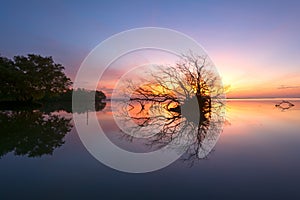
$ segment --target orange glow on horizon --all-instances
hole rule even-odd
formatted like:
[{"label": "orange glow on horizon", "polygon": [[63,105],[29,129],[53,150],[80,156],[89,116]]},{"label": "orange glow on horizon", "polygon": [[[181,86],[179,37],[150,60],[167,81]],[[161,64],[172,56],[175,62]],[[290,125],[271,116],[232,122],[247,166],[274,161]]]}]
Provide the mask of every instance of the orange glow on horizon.
[{"label": "orange glow on horizon", "polygon": [[[296,117],[299,112],[296,108],[300,105],[300,100],[291,102],[296,105],[289,110],[285,112],[275,107],[276,102],[277,103],[281,101],[270,100],[266,101],[260,100],[262,101],[242,100],[229,100],[226,104],[226,122],[224,127],[224,131],[222,134],[230,135],[234,135],[249,134],[248,129],[249,130],[253,130],[256,128],[261,129],[266,126],[271,127],[275,124],[281,125],[282,127],[286,126],[285,122],[290,121],[294,121],[295,124],[297,124],[298,118]],[[295,113],[294,116],[291,112]],[[256,133],[249,133],[254,134]]]},{"label": "orange glow on horizon", "polygon": [[[278,67],[274,66],[273,68],[258,60],[247,57],[239,52],[234,51],[230,53],[225,53],[217,52],[212,57],[213,60],[222,80],[227,98],[257,98],[280,97],[300,97],[300,70],[291,71],[285,71],[284,67]],[[100,80],[97,88],[104,91],[109,99],[116,84],[124,72],[120,70],[114,69],[106,73],[106,78]],[[165,89],[157,87],[152,91],[156,94],[161,93],[166,93]]]}]

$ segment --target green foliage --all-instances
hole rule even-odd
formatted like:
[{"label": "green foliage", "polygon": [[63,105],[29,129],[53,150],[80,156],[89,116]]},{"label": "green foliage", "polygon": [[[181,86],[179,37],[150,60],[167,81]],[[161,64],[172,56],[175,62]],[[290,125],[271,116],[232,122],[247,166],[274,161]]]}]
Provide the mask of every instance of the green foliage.
[{"label": "green foliage", "polygon": [[29,101],[33,101],[55,96],[57,96],[67,91],[70,87],[72,83],[70,79],[63,72],[64,68],[61,64],[57,64],[53,61],[52,57],[43,57],[39,55],[29,54],[26,56],[15,56],[13,60],[8,59],[4,57],[0,57],[0,79],[1,77],[0,85],[0,97],[5,97],[6,100]]}]

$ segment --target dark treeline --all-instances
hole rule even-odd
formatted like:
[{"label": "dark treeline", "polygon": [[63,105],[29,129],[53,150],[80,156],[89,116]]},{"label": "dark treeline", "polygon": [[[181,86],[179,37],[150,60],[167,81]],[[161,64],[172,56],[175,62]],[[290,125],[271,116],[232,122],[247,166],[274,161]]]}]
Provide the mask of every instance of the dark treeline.
[{"label": "dark treeline", "polygon": [[43,57],[39,55],[29,54],[26,56],[16,56],[12,59],[0,56],[0,103],[2,104],[18,106],[39,104],[41,105],[58,102],[66,102],[62,104],[68,104],[67,101],[71,106],[72,96],[73,92],[77,93],[83,101],[92,100],[96,100],[97,103],[106,98],[105,94],[100,91],[89,91],[84,89],[80,89],[73,91],[71,79],[64,74],[64,67],[60,64],[56,64],[51,57]]},{"label": "dark treeline", "polygon": [[63,73],[64,68],[62,65],[54,63],[52,57],[44,57],[37,55],[30,54],[27,56],[15,56],[12,60],[4,57],[0,57],[0,81],[1,87],[0,92],[1,98],[10,101],[35,101],[60,95],[70,89],[72,83],[70,79]]}]

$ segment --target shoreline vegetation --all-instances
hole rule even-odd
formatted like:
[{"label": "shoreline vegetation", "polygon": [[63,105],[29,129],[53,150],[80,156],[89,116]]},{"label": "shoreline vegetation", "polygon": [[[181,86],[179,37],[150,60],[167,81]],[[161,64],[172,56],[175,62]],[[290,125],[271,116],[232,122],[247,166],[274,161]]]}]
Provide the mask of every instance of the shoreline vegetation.
[{"label": "shoreline vegetation", "polygon": [[60,64],[56,64],[51,57],[43,57],[39,55],[29,54],[26,56],[16,56],[12,59],[0,56],[0,110],[28,110],[41,109],[47,112],[58,110],[64,110],[68,112],[72,112],[72,96],[75,95],[79,100],[73,103],[73,112],[82,112],[92,110],[100,110],[104,108],[106,103],[102,101],[106,100],[106,95],[101,91],[92,91],[81,88],[75,90],[73,89],[71,80],[65,75],[64,70],[65,68]]},{"label": "shoreline vegetation", "polygon": [[[79,113],[83,113],[89,111],[94,111],[92,110],[98,111],[102,110],[106,105],[106,98],[105,94],[100,91],[90,91],[83,89],[78,89],[74,91],[71,89],[59,95],[54,97],[41,99],[36,101],[26,101],[6,100],[0,99],[0,110],[13,110],[11,111],[20,110],[34,110],[38,109],[46,113],[50,113],[56,111],[63,110],[69,113],[75,112]],[[76,96],[80,96],[78,101],[72,103],[72,96],[74,92]]]}]

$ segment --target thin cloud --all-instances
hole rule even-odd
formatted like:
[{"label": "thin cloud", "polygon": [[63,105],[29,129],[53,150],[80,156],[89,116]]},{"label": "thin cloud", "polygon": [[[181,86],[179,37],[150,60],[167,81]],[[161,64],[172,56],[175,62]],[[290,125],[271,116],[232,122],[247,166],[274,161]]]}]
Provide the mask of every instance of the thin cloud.
[{"label": "thin cloud", "polygon": [[298,89],[299,88],[300,90],[300,86],[290,86],[282,85],[277,88],[278,89]]}]

